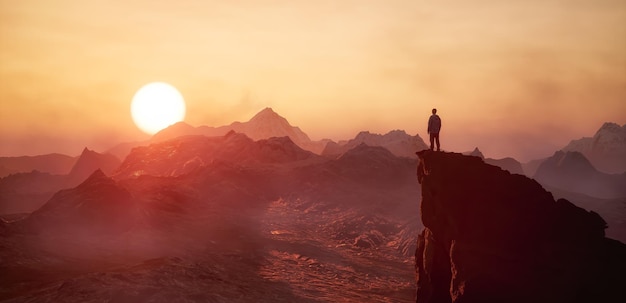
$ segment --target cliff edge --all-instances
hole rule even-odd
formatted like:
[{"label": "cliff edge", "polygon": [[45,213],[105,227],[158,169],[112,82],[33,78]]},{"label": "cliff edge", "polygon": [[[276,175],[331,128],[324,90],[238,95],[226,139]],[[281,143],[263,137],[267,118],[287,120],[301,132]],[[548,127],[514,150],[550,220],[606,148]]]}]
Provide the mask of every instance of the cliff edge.
[{"label": "cliff edge", "polygon": [[606,222],[596,213],[584,210],[563,199],[556,200],[537,182],[522,175],[512,174],[495,166],[485,164],[481,158],[452,153],[426,151],[418,152],[419,161],[417,174],[422,190],[420,210],[424,228],[418,237],[416,255],[417,303],[446,302],[626,302],[626,283],[623,276],[626,271],[626,244],[605,237]]}]

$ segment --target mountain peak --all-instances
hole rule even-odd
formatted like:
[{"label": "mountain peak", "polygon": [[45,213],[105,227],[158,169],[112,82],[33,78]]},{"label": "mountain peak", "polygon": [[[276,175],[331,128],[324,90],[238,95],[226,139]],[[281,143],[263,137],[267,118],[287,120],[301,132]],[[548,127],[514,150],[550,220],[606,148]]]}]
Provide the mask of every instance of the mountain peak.
[{"label": "mountain peak", "polygon": [[474,156],[479,157],[483,159],[484,159],[484,155],[482,153],[479,149],[478,147],[474,147],[476,148],[470,153],[469,154],[470,156]]},{"label": "mountain peak", "polygon": [[623,173],[626,169],[626,124],[622,126],[616,123],[610,122],[605,122],[596,132],[593,137],[584,137],[577,140],[573,140],[561,150],[568,151],[574,151],[581,152],[599,170],[608,173]]},{"label": "mountain peak", "polygon": [[100,170],[105,171],[102,173],[110,173],[120,165],[121,161],[116,157],[110,154],[101,154],[85,147],[81,155],[72,168],[68,176],[68,181],[70,186],[78,184],[84,180],[96,170]]},{"label": "mountain peak", "polygon": [[276,113],[272,108],[268,107],[265,108],[253,116],[250,121],[257,119],[264,118],[262,119],[273,118],[283,118],[283,117]]},{"label": "mountain peak", "polygon": [[597,133],[604,132],[602,131],[615,132],[620,132],[624,130],[626,126],[626,123],[624,126],[620,126],[619,124],[612,122],[605,122],[600,128]]},{"label": "mountain peak", "polygon": [[81,185],[86,184],[92,184],[106,182],[113,182],[113,180],[105,175],[105,174],[101,169],[97,169],[86,179],[81,184]]}]

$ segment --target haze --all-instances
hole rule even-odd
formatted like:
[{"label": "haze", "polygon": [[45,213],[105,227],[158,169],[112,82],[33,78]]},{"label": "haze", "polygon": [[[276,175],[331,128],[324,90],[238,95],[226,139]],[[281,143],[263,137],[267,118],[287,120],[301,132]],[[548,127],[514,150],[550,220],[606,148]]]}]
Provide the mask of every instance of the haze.
[{"label": "haze", "polygon": [[143,84],[161,80],[177,87],[186,99],[188,124],[217,126],[246,120],[264,107],[271,107],[314,139],[350,139],[362,130],[383,133],[398,128],[426,139],[426,124],[431,108],[437,107],[443,120],[442,149],[463,152],[478,146],[488,157],[512,156],[522,160],[547,156],[573,139],[591,135],[605,122],[626,123],[626,2],[617,0],[436,1],[160,1],[0,1],[0,156],[34,155],[55,152],[77,155],[84,146],[103,151],[120,142],[147,139],[131,121],[129,106],[133,95]]}]

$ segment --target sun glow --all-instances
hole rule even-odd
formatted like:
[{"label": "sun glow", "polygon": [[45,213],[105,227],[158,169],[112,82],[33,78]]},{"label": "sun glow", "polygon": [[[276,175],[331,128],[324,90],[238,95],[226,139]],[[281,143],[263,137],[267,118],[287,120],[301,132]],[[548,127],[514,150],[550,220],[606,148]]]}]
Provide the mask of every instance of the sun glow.
[{"label": "sun glow", "polygon": [[185,103],[183,98],[179,91],[171,85],[163,82],[154,82],[146,85],[139,89],[132,99],[131,106],[131,115],[134,122],[140,130],[151,135],[177,122],[184,120],[186,109]]}]

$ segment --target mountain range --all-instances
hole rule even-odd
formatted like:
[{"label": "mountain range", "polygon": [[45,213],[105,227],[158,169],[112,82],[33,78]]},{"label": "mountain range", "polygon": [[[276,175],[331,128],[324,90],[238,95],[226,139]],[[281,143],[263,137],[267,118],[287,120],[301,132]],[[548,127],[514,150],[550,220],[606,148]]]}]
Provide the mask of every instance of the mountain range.
[{"label": "mountain range", "polygon": [[[542,176],[581,174],[582,180],[599,174],[581,153],[560,153],[542,163],[536,181],[522,175],[519,162],[507,159],[485,159],[478,148],[468,155],[427,151],[415,152],[426,147],[421,138],[398,130],[383,135],[361,132],[352,141],[326,142],[325,149],[315,152],[302,147],[309,139],[270,109],[264,110],[248,122],[229,125],[251,133],[256,122],[259,138],[230,128],[220,136],[194,132],[212,128],[173,125],[145,144],[135,145],[120,161],[114,156],[85,149],[65,176],[38,172],[16,173],[0,179],[0,204],[12,206],[0,219],[0,301],[96,301],[106,298],[122,302],[146,302],[168,300],[216,302],[412,302],[417,297],[426,302],[437,296],[448,303],[455,297],[481,303],[480,294],[492,293],[505,302],[507,293],[520,295],[519,300],[529,301],[532,296],[539,302],[566,302],[580,292],[582,298],[619,298],[614,273],[623,271],[625,231],[623,222],[623,199],[591,198],[566,184],[548,182]],[[602,217],[576,206],[580,198],[588,209],[598,209]],[[555,199],[543,186],[563,197],[572,197],[572,202]],[[37,205],[27,201],[28,194],[39,194]]]},{"label": "mountain range", "polygon": [[415,158],[415,151],[423,150],[428,148],[419,135],[411,136],[401,130],[394,130],[384,135],[378,134],[374,134],[367,131],[360,132],[355,138],[344,142],[336,143],[332,141],[327,143],[321,154],[325,156],[338,156],[355,147],[361,144],[365,144],[371,146],[380,146],[385,148],[398,157]]},{"label": "mountain range", "polygon": [[[401,130],[394,130],[384,134],[376,134],[365,131],[360,132],[352,139],[335,142],[328,139],[313,141],[299,128],[293,126],[283,117],[279,115],[270,108],[265,108],[246,122],[234,122],[228,125],[216,127],[208,126],[194,127],[183,122],[177,123],[157,133],[149,141],[129,142],[119,144],[103,153],[115,155],[118,159],[124,159],[134,147],[149,145],[181,136],[193,135],[212,136],[222,136],[231,131],[244,134],[253,140],[268,139],[274,137],[288,137],[298,146],[313,153],[330,157],[335,157],[362,143],[372,146],[381,146],[389,150],[396,156],[415,158],[414,152],[428,147],[419,135],[412,136]],[[584,154],[599,171],[610,173],[626,173],[626,134],[624,126],[620,126],[614,123],[606,122],[596,133],[593,138],[589,137],[573,141],[561,150],[568,151],[578,151]],[[48,155],[29,157],[6,157],[0,158],[0,173],[8,174],[36,170],[53,174],[66,174],[79,158],[52,154]],[[494,159],[485,157],[480,153],[475,155],[483,158],[486,162],[503,168],[515,173],[520,173],[519,163],[522,167],[521,171],[528,176],[534,176],[539,166],[546,158],[534,160],[523,164],[512,158]],[[58,157],[65,158],[59,161]]]},{"label": "mountain range", "polygon": [[7,176],[14,173],[29,172],[35,170],[46,173],[55,174],[67,174],[74,165],[78,158],[60,154],[46,154],[48,155],[34,156],[6,157],[0,157],[0,178]]},{"label": "mountain range", "polygon": [[[98,169],[78,186],[59,191],[43,206],[23,219],[4,221],[0,227],[0,271],[0,300],[27,301],[86,301],[112,297],[138,302],[173,296],[191,301],[278,302],[301,302],[363,300],[407,302],[412,296],[411,253],[405,249],[415,239],[407,237],[406,226],[419,227],[416,218],[419,190],[414,181],[415,159],[397,157],[384,148],[360,145],[336,158],[324,157],[302,149],[287,137],[253,140],[243,134],[230,132],[223,136],[184,136],[135,148],[110,176]],[[33,277],[25,281],[21,278],[26,271]]]},{"label": "mountain range", "polygon": [[[37,170],[26,172],[13,173],[0,179],[0,214],[32,212],[40,207],[53,196],[53,194],[62,189],[74,187],[82,182],[97,169],[109,174],[119,167],[121,161],[114,156],[109,154],[101,154],[85,148],[77,160],[72,159],[73,165],[69,172],[62,174],[54,174]],[[44,159],[47,157],[43,156],[34,158],[38,159]],[[51,166],[43,165],[44,169]],[[36,160],[30,164],[37,164]],[[62,157],[60,158],[65,160],[68,158]]]},{"label": "mountain range", "polygon": [[[427,302],[439,295],[454,298],[496,298],[514,302],[510,296],[528,290],[517,301],[554,302],[554,298],[619,298],[617,283],[626,251],[622,243],[604,237],[605,220],[564,200],[556,201],[536,181],[485,163],[481,157],[425,151],[421,160],[399,157],[382,147],[361,144],[333,159],[301,149],[287,137],[255,141],[242,134],[231,132],[222,137],[185,136],[134,149],[110,177],[98,169],[77,186],[56,192],[46,204],[20,221],[3,221],[0,227],[1,269],[7,274],[1,278],[0,298],[14,301],[55,299],[64,301],[93,300],[100,297],[121,296],[132,301],[150,301],[165,296],[213,301],[223,298],[272,302],[302,302],[359,300],[408,302],[417,297]],[[411,255],[417,250],[417,290],[413,284]],[[438,291],[441,278],[447,279],[446,285],[456,285],[444,294]],[[540,270],[551,264],[566,269],[563,273]],[[452,256],[448,265],[437,263],[441,253]],[[587,285],[586,291],[570,293],[566,289],[577,289],[578,282]],[[528,260],[517,265],[507,264],[507,259]],[[238,293],[232,284],[249,289],[245,294]],[[35,273],[33,278],[22,281],[23,272]],[[482,266],[468,266],[467,260],[478,260]],[[422,188],[416,186],[415,166]],[[591,278],[594,267],[600,278]],[[575,270],[571,264],[587,264]],[[427,227],[418,238],[422,223]],[[470,249],[477,242],[481,249]],[[486,284],[499,287],[483,289]]]}]

